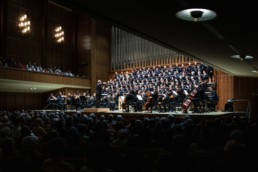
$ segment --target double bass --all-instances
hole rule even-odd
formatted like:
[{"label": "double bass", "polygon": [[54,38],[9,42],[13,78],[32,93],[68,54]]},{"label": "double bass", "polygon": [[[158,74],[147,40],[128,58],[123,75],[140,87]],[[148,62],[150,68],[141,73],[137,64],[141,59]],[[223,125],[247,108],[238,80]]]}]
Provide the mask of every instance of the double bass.
[{"label": "double bass", "polygon": [[207,82],[203,82],[199,84],[198,87],[193,89],[189,95],[183,103],[181,108],[185,113],[190,106],[193,99],[196,95],[198,93],[197,89],[198,88],[203,84]]},{"label": "double bass", "polygon": [[146,107],[151,101],[151,91],[147,91],[146,93],[147,97],[147,100],[145,104],[144,105],[145,109]]}]

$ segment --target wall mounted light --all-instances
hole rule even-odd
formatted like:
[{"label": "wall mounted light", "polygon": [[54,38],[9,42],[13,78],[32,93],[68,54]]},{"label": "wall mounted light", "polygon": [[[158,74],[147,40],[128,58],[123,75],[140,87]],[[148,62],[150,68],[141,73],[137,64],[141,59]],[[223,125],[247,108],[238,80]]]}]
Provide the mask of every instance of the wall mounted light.
[{"label": "wall mounted light", "polygon": [[59,27],[56,27],[54,31],[55,31],[54,34],[54,36],[58,44],[59,43],[64,42],[64,32],[62,26],[57,26]]},{"label": "wall mounted light", "polygon": [[30,32],[31,30],[31,21],[28,19],[27,14],[23,14],[19,19],[18,26],[20,29],[21,33],[25,34]]}]

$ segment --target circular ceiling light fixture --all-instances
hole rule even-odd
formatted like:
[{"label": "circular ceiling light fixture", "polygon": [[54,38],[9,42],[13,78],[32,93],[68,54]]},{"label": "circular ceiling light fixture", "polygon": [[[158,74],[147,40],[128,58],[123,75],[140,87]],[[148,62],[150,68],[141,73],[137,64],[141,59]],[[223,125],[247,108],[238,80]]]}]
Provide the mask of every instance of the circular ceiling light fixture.
[{"label": "circular ceiling light fixture", "polygon": [[254,58],[253,56],[249,55],[243,55],[235,54],[237,55],[232,55],[231,58],[236,59],[238,59],[242,61],[245,60],[250,60]]},{"label": "circular ceiling light fixture", "polygon": [[242,57],[240,55],[236,54],[237,55],[232,55],[231,58],[236,59],[240,59]]},{"label": "circular ceiling light fixture", "polygon": [[247,60],[253,59],[255,57],[248,55],[246,55],[245,58]]},{"label": "circular ceiling light fixture", "polygon": [[190,8],[192,9],[188,9],[182,10],[176,13],[176,17],[180,19],[188,21],[199,22],[206,21],[214,19],[217,15],[214,11],[208,9],[198,8]]}]

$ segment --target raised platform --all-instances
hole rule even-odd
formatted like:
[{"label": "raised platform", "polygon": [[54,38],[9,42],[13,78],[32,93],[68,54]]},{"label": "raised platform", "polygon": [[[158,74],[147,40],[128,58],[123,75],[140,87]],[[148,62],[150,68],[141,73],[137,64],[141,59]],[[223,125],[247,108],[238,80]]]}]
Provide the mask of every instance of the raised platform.
[{"label": "raised platform", "polygon": [[[152,113],[144,111],[142,112],[126,112],[115,110],[117,111],[109,111],[109,109],[107,108],[87,108],[89,109],[84,109],[80,111],[77,111],[83,114],[87,114],[94,113],[97,115],[95,116],[103,115],[107,116],[112,114],[113,116],[122,115],[127,118],[132,118],[151,117],[157,116],[162,117],[167,117],[167,116],[172,114],[173,115],[176,117],[183,117],[187,116],[203,118],[211,118],[224,117],[228,117],[234,115],[244,115],[244,113],[236,112],[213,112],[197,113],[193,113],[173,112],[163,112],[153,111]],[[78,112],[75,110],[68,110],[64,112],[66,112],[70,114],[73,114]],[[47,112],[60,112],[60,110],[45,110]],[[40,112],[45,111],[43,110],[33,110],[36,112]]]},{"label": "raised platform", "polygon": [[[235,114],[234,112],[215,112],[197,113],[192,113],[174,112],[163,112],[153,111],[152,113],[150,112],[130,112],[114,111],[110,111],[110,112],[103,114],[106,115],[104,114],[110,115],[108,114],[117,115],[121,114],[125,117],[133,118],[142,117],[156,117],[154,116],[164,117],[162,116],[166,117],[169,115],[174,115],[174,117],[183,117],[187,116],[196,117],[206,117],[210,118],[219,117],[224,117],[231,116]],[[104,113],[99,113],[102,114]]]},{"label": "raised platform", "polygon": [[84,107],[83,112],[88,113],[97,113],[99,112],[104,113],[102,112],[106,113],[110,112],[110,109],[108,108],[85,108]]}]

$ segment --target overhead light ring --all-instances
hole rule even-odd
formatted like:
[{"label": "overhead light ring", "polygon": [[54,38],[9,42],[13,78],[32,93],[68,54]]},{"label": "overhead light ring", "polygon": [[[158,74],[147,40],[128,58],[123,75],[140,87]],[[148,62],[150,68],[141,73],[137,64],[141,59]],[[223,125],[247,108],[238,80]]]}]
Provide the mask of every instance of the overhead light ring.
[{"label": "overhead light ring", "polygon": [[208,9],[198,8],[190,8],[192,9],[188,9],[182,10],[176,13],[176,17],[180,19],[188,21],[199,22],[208,21],[213,19],[218,15],[213,11]]}]

